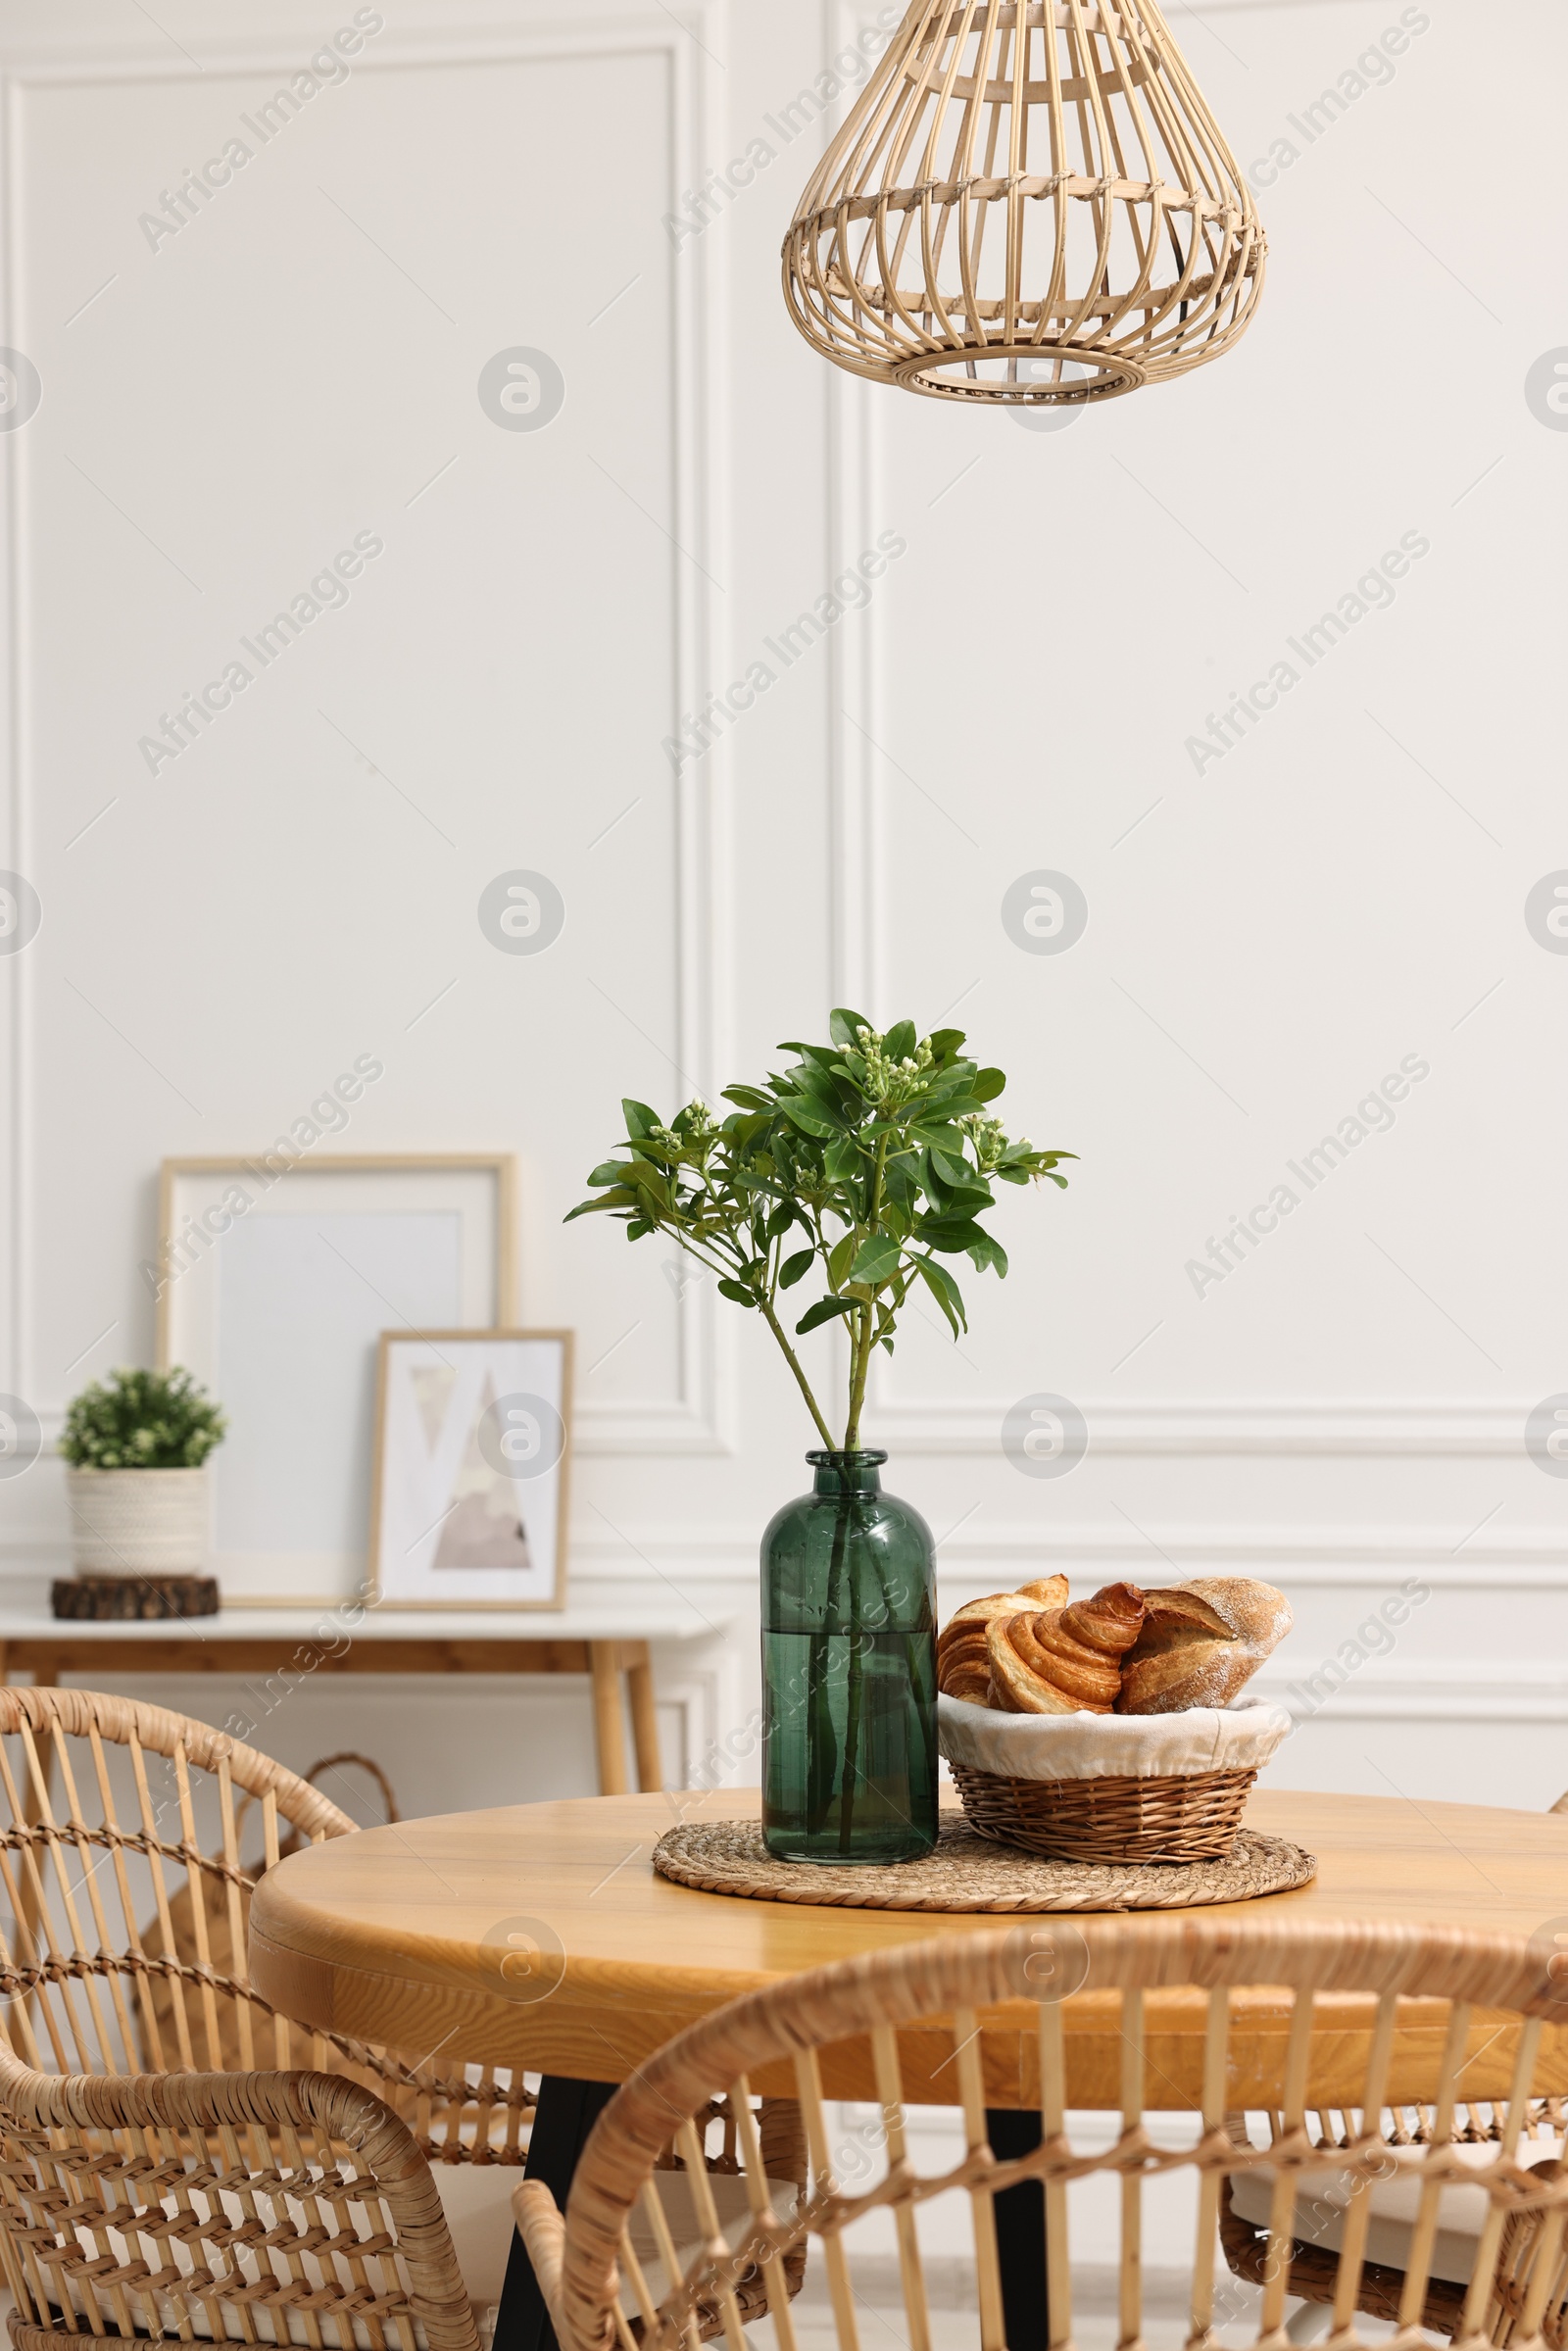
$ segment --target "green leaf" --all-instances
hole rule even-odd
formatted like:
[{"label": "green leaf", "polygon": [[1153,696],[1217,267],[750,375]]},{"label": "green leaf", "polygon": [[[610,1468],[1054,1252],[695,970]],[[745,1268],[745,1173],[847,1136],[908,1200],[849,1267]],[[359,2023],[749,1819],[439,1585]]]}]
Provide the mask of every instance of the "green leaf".
[{"label": "green leaf", "polygon": [[911,1156],[901,1162],[890,1162],[884,1171],[884,1213],[891,1229],[895,1210],[906,1226],[911,1222],[918,1203],[918,1164]]},{"label": "green leaf", "polygon": [[618,1188],[613,1191],[608,1192],[598,1199],[582,1202],[567,1213],[563,1222],[571,1221],[582,1215],[612,1210],[629,1206],[642,1206],[641,1195],[628,1188]]},{"label": "green leaf", "polygon": [[918,1042],[914,1023],[909,1019],[899,1021],[885,1036],[883,1051],[887,1060],[899,1060],[913,1056]]},{"label": "green leaf", "polygon": [[635,1187],[639,1193],[650,1196],[662,1205],[667,1205],[670,1198],[669,1180],[663,1170],[652,1162],[641,1159],[634,1159],[626,1163],[626,1178],[628,1185]]},{"label": "green leaf", "polygon": [[963,1157],[965,1138],[961,1130],[944,1122],[925,1123],[917,1119],[910,1124],[908,1131],[911,1141],[926,1148],[944,1152],[948,1156],[958,1158]]},{"label": "green leaf", "polygon": [[808,1248],[792,1254],[781,1266],[778,1279],[779,1289],[787,1289],[794,1286],[803,1279],[813,1263],[815,1255],[814,1249]]},{"label": "green leaf", "polygon": [[824,1173],[832,1183],[852,1182],[865,1170],[866,1156],[856,1138],[850,1135],[838,1135],[828,1146],[823,1161]]},{"label": "green leaf", "polygon": [[990,1238],[972,1218],[959,1216],[923,1219],[919,1228],[919,1238],[931,1248],[946,1253],[962,1253],[990,1243]]},{"label": "green leaf", "polygon": [[854,1256],[856,1248],[855,1234],[851,1232],[842,1236],[829,1251],[827,1263],[829,1280],[836,1291],[842,1285]]},{"label": "green leaf", "polygon": [[858,1045],[859,1028],[871,1029],[872,1025],[863,1014],[845,1007],[834,1008],[830,1015],[829,1031],[832,1042],[844,1050],[854,1050]]},{"label": "green leaf", "polygon": [[589,1175],[586,1180],[590,1187],[620,1184],[625,1178],[625,1162],[611,1159],[600,1163]]},{"label": "green leaf", "polygon": [[970,1085],[970,1092],[983,1102],[988,1102],[996,1099],[1005,1090],[1006,1080],[1004,1074],[998,1068],[991,1067],[979,1070]]},{"label": "green leaf", "polygon": [[862,1301],[852,1298],[830,1297],[817,1301],[796,1324],[796,1335],[804,1335],[836,1317],[858,1311]]},{"label": "green leaf", "polygon": [[965,1041],[965,1032],[953,1028],[933,1030],[929,1040],[935,1061],[940,1064],[955,1055]]},{"label": "green leaf", "polygon": [[901,1251],[898,1242],[884,1235],[873,1235],[864,1242],[855,1258],[851,1273],[851,1280],[876,1287],[889,1279],[899,1266]]},{"label": "green leaf", "polygon": [[932,1195],[936,1212],[943,1219],[981,1217],[996,1205],[989,1184],[972,1179],[962,1186],[945,1188],[940,1199]]},{"label": "green leaf", "polygon": [[777,1241],[786,1235],[798,1218],[798,1211],[792,1201],[783,1200],[773,1210],[766,1222],[766,1237],[769,1242]]},{"label": "green leaf", "polygon": [[806,1060],[826,1071],[831,1071],[836,1061],[837,1056],[831,1048],[824,1048],[797,1040],[780,1041],[776,1051],[797,1053]]},{"label": "green leaf", "polygon": [[622,1114],[625,1121],[628,1138],[640,1141],[656,1126],[662,1123],[655,1112],[646,1105],[631,1099],[623,1098],[621,1103]]},{"label": "green leaf", "polygon": [[930,1258],[915,1258],[915,1265],[943,1310],[956,1339],[967,1327],[961,1295],[956,1284],[944,1268]]},{"label": "green leaf", "polygon": [[721,1278],[716,1285],[720,1295],[745,1306],[754,1307],[759,1303],[754,1292],[740,1283],[727,1278]]},{"label": "green leaf", "polygon": [[770,1111],[774,1105],[771,1097],[758,1089],[743,1085],[736,1085],[724,1088],[721,1099],[734,1102],[741,1109],[757,1111]]},{"label": "green leaf", "polygon": [[834,1139],[842,1130],[842,1122],[829,1118],[816,1102],[798,1096],[780,1097],[779,1106],[793,1125],[808,1135],[820,1139]]},{"label": "green leaf", "polygon": [[841,1098],[841,1083],[827,1071],[809,1062],[803,1062],[790,1072],[794,1092],[805,1095],[818,1103],[842,1124]]},{"label": "green leaf", "polygon": [[971,1246],[967,1252],[978,1270],[994,1269],[1000,1278],[1005,1278],[1008,1270],[1008,1261],[1003,1246],[991,1236],[982,1233],[978,1241]]}]

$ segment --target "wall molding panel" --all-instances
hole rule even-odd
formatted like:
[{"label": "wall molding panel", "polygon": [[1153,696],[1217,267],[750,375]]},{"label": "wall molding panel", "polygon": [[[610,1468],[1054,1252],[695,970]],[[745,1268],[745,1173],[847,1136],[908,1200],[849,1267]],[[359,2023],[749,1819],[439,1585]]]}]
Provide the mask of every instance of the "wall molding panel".
[{"label": "wall molding panel", "polygon": [[[670,274],[672,537],[682,554],[671,567],[675,660],[670,684],[670,732],[725,667],[724,630],[711,584],[724,567],[728,514],[721,229],[680,256]],[[661,205],[673,209],[680,189],[701,181],[722,101],[716,0],[693,0],[678,11],[639,4],[518,29],[514,11],[481,6],[511,25],[452,31],[432,0],[417,0],[354,61],[356,76],[657,54],[668,63],[670,177]],[[293,27],[204,36],[205,69],[158,31],[95,39],[90,26],[0,37],[0,185],[7,191],[8,236],[0,267],[0,342],[25,343],[16,321],[28,226],[19,166],[27,94],[48,88],[197,82],[213,71],[286,76],[301,66],[301,41],[321,38],[301,22]],[[669,812],[676,890],[672,928],[679,1085],[711,1096],[726,1065],[730,958],[725,748],[721,745],[673,778]],[[33,974],[26,956],[0,959],[0,1034],[6,1046],[0,1091],[0,1384],[35,1405],[48,1446],[59,1434],[66,1399],[41,1394],[32,1301],[35,1161]],[[576,1402],[574,1446],[583,1456],[730,1456],[735,1449],[733,1335],[710,1284],[694,1284],[672,1299],[678,1371],[675,1395]],[[27,871],[36,792],[27,759],[28,656],[24,587],[30,564],[25,437],[0,435],[0,521],[7,547],[0,591],[0,866]],[[222,1136],[217,1148],[257,1151],[263,1137]]]},{"label": "wall molding panel", "polygon": [[[1317,1667],[1298,1667],[1294,1677],[1277,1666],[1265,1667],[1249,1686],[1258,1696],[1288,1707],[1298,1728],[1305,1722],[1459,1722],[1501,1726],[1568,1722],[1568,1674],[1550,1669],[1490,1665],[1478,1672],[1457,1658],[1356,1671],[1331,1696],[1316,1702],[1306,1687]],[[1568,1782],[1567,1756],[1562,1777]]]},{"label": "wall molding panel", "polygon": [[[1172,1396],[1142,1399],[1074,1397],[1090,1426],[1090,1453],[1131,1459],[1229,1457],[1285,1460],[1306,1457],[1397,1461],[1463,1457],[1525,1461],[1524,1425],[1535,1396],[1509,1403],[1487,1397],[1412,1397],[1189,1401]],[[835,1002],[874,1007],[886,1002],[884,888],[890,871],[883,713],[889,671],[883,604],[875,599],[853,633],[845,628],[836,642],[830,730],[830,843],[834,859],[832,972]],[[838,371],[830,396],[828,528],[837,565],[866,544],[883,517],[887,458],[879,389]],[[865,1414],[875,1442],[938,1457],[1000,1456],[1001,1422],[1016,1398],[976,1399],[970,1395],[898,1396],[896,1370],[880,1353],[872,1359]],[[839,24],[861,21],[841,4]]]},{"label": "wall molding panel", "polygon": [[[1535,1396],[1511,1403],[1479,1396],[1188,1401],[1173,1395],[1142,1399],[1074,1397],[1090,1427],[1090,1455],[1148,1460],[1194,1458],[1421,1460],[1467,1458],[1525,1461],[1524,1423]],[[874,1007],[887,1004],[887,912],[884,898],[891,869],[886,704],[892,674],[885,602],[878,599],[836,639],[829,728],[830,844],[833,859],[832,1001]],[[829,398],[828,537],[837,568],[893,516],[888,506],[888,392],[834,369]],[[866,1418],[875,1443],[938,1457],[998,1456],[1002,1420],[1016,1398],[980,1399],[961,1395],[899,1396],[897,1368],[877,1354],[869,1372]],[[837,46],[850,41],[870,13],[851,0],[827,0],[829,36]],[[1101,1537],[1101,1555],[1115,1556],[1119,1523],[1112,1518]],[[1284,9],[1303,0],[1269,0]]]},{"label": "wall molding panel", "polygon": [[[1144,1402],[1078,1398],[1090,1431],[1089,1457],[1253,1456],[1267,1458],[1360,1456],[1394,1459],[1463,1456],[1525,1460],[1524,1430],[1530,1403],[1412,1398],[1389,1401],[1307,1399],[1268,1403],[1152,1399]],[[1002,1421],[1015,1399],[891,1399],[879,1393],[866,1414],[873,1426],[900,1446],[942,1455],[1000,1454]]]}]

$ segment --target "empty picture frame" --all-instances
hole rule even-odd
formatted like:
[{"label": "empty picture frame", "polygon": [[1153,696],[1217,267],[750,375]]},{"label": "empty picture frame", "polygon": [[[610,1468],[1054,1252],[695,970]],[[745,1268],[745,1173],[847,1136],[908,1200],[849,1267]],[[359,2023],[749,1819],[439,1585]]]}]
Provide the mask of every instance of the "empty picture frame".
[{"label": "empty picture frame", "polygon": [[348,1597],[363,1589],[368,1541],[378,1348],[383,1330],[490,1330],[514,1321],[514,1161],[508,1154],[318,1155],[270,1152],[252,1158],[175,1159],[163,1164],[159,1256],[144,1269],[156,1295],[158,1366],[184,1365],[216,1396],[229,1419],[228,1435],[213,1456],[212,1564],[229,1604],[312,1604]]},{"label": "empty picture frame", "polygon": [[377,1605],[434,1610],[558,1608],[564,1604],[572,1345],[569,1331],[385,1332],[380,1342],[368,1587]]}]

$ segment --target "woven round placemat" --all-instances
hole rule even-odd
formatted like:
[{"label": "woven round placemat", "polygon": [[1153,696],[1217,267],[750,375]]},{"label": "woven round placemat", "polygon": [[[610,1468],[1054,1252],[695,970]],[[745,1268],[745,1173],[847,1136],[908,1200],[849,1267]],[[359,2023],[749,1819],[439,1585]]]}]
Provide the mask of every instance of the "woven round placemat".
[{"label": "woven round placemat", "polygon": [[1316,1857],[1287,1840],[1242,1829],[1227,1860],[1169,1865],[1103,1866],[1051,1860],[1000,1847],[956,1819],[943,1822],[936,1850],[924,1860],[877,1869],[781,1863],[769,1858],[755,1821],[688,1823],[666,1832],[654,1850],[654,1868],[667,1879],[695,1889],[743,1898],[927,1912],[1010,1913],[1170,1909],[1250,1899],[1299,1887],[1316,1876]]}]

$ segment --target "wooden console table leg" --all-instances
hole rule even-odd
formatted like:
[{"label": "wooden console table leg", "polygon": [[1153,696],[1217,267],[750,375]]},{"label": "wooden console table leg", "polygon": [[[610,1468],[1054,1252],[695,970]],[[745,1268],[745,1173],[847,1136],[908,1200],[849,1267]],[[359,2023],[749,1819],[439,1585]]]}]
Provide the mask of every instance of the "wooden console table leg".
[{"label": "wooden console table leg", "polygon": [[612,1641],[589,1642],[600,1793],[605,1795],[627,1793],[626,1762],[618,1654],[620,1644]]},{"label": "wooden console table leg", "polygon": [[647,1641],[622,1643],[640,1792],[656,1792],[662,1788],[662,1780],[654,1685]]}]

